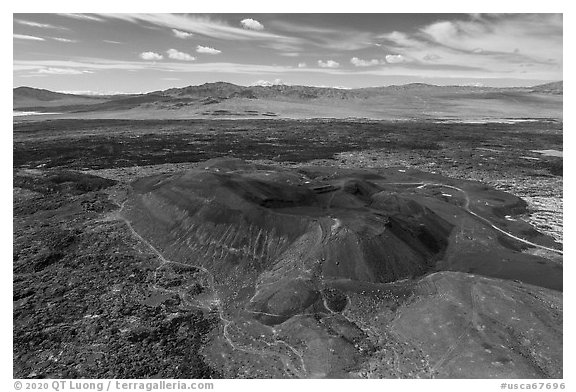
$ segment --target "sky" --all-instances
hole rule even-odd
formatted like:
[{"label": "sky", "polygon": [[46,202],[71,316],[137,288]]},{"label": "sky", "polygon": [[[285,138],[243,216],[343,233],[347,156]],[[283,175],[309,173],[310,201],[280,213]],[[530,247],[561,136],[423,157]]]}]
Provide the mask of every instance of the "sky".
[{"label": "sky", "polygon": [[348,88],[381,86],[419,82],[442,85],[529,86],[563,79],[563,16],[559,14],[249,14],[13,14],[13,87],[28,86],[66,92],[103,94],[122,93],[138,93],[222,81],[243,85],[261,85],[280,84]]}]

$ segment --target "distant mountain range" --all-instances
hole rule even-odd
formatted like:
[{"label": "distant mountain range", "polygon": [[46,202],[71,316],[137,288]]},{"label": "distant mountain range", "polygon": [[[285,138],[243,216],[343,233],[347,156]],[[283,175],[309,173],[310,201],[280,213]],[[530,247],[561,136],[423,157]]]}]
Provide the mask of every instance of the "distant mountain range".
[{"label": "distant mountain range", "polygon": [[541,93],[558,94],[563,94],[563,81],[559,81],[557,82],[553,82],[545,84],[538,85],[531,88],[532,93],[533,92]]},{"label": "distant mountain range", "polygon": [[[28,87],[13,88],[13,107],[15,111],[65,114],[70,115],[113,117],[125,112],[128,117],[164,116],[173,117],[211,117],[215,116],[248,117],[260,116],[337,117],[340,112],[348,117],[383,117],[379,114],[394,114],[399,111],[418,111],[422,108],[431,112],[425,115],[432,115],[448,101],[460,100],[487,101],[491,102],[512,100],[530,105],[551,99],[545,96],[558,96],[560,100],[563,93],[563,81],[530,87],[504,88],[466,86],[439,86],[421,83],[353,89],[346,89],[283,85],[263,86],[241,86],[225,82],[207,83],[201,85],[170,89],[141,94],[99,96],[67,94]],[[334,113],[335,107],[343,110]]]}]

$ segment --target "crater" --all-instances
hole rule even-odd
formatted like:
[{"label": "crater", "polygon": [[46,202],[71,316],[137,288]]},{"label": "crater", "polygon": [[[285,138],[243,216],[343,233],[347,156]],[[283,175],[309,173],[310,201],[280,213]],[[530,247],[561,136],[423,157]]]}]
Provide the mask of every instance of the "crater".
[{"label": "crater", "polygon": [[[223,332],[212,345],[231,348],[227,355],[257,355],[256,363],[292,377],[346,377],[371,367],[375,360],[381,376],[393,375],[394,369],[384,369],[389,353],[397,352],[411,364],[425,364],[428,357],[441,363],[437,371],[441,377],[467,377],[467,373],[510,375],[518,365],[519,374],[541,377],[545,365],[537,358],[513,357],[510,363],[503,361],[501,352],[492,347],[507,346],[514,352],[516,331],[541,327],[540,316],[549,313],[531,292],[558,304],[562,287],[562,267],[546,258],[519,252],[525,246],[517,241],[522,231],[530,228],[521,222],[501,231],[494,229],[498,207],[513,215],[513,206],[522,206],[522,200],[484,185],[450,179],[413,170],[386,168],[377,171],[314,167],[287,168],[253,164],[229,158],[211,160],[185,172],[141,178],[132,184],[132,193],[120,212],[137,234],[169,262],[156,271],[156,285],[175,294],[147,298],[148,306],[196,306],[219,315]],[[449,187],[470,202],[454,204],[424,189],[426,184]],[[540,347],[558,348],[556,324],[544,333]],[[481,369],[464,361],[470,351],[478,352],[489,368]],[[525,313],[527,322],[509,327],[512,307]],[[467,334],[466,343],[451,352],[455,337]],[[440,361],[446,351],[462,359],[463,367],[458,360]],[[415,367],[413,371],[426,373],[429,369]],[[483,325],[482,329],[468,328],[471,324]],[[493,204],[486,209],[486,199]]]}]

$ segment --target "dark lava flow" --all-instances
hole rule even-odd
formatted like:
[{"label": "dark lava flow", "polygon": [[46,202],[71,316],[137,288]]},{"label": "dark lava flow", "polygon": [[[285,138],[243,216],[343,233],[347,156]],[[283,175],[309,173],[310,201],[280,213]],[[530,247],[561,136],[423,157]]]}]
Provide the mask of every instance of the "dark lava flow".
[{"label": "dark lava flow", "polygon": [[[208,161],[190,172],[144,178],[133,183],[133,193],[123,207],[122,214],[141,239],[151,245],[165,261],[156,272],[157,281],[153,289],[161,301],[163,293],[178,293],[183,303],[220,315],[221,325],[206,343],[203,355],[209,364],[227,377],[460,377],[535,378],[562,377],[562,270],[559,246],[521,221],[506,219],[526,212],[526,205],[521,199],[474,182],[458,181],[422,172],[392,168],[374,171],[314,167],[292,170],[249,164],[232,158]],[[183,266],[195,267],[201,277],[193,284],[164,284],[161,276],[185,273]]]}]

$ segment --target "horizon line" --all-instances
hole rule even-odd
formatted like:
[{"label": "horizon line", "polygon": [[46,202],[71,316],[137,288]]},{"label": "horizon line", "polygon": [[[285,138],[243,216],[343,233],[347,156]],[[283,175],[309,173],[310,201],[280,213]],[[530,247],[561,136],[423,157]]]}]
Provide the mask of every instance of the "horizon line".
[{"label": "horizon line", "polygon": [[216,82],[207,82],[195,85],[189,85],[178,87],[170,87],[160,90],[152,90],[145,92],[104,92],[85,90],[52,90],[44,88],[24,85],[13,87],[13,91],[19,88],[27,88],[48,91],[56,93],[71,95],[90,95],[99,96],[122,95],[142,95],[165,91],[173,89],[181,89],[191,87],[198,87],[213,84],[227,84],[239,87],[249,88],[256,87],[277,87],[281,86],[290,87],[304,87],[325,89],[346,90],[344,91],[357,90],[361,90],[377,88],[400,87],[414,85],[422,85],[434,87],[462,87],[483,88],[498,89],[521,88],[531,88],[554,83],[562,83],[563,79],[559,80],[551,80],[543,83],[539,83],[531,86],[487,86],[480,83],[452,84],[443,85],[420,82],[413,82],[401,84],[378,85],[374,86],[362,87],[327,86],[321,85],[309,85],[281,83],[257,84],[244,85],[221,80]]}]

